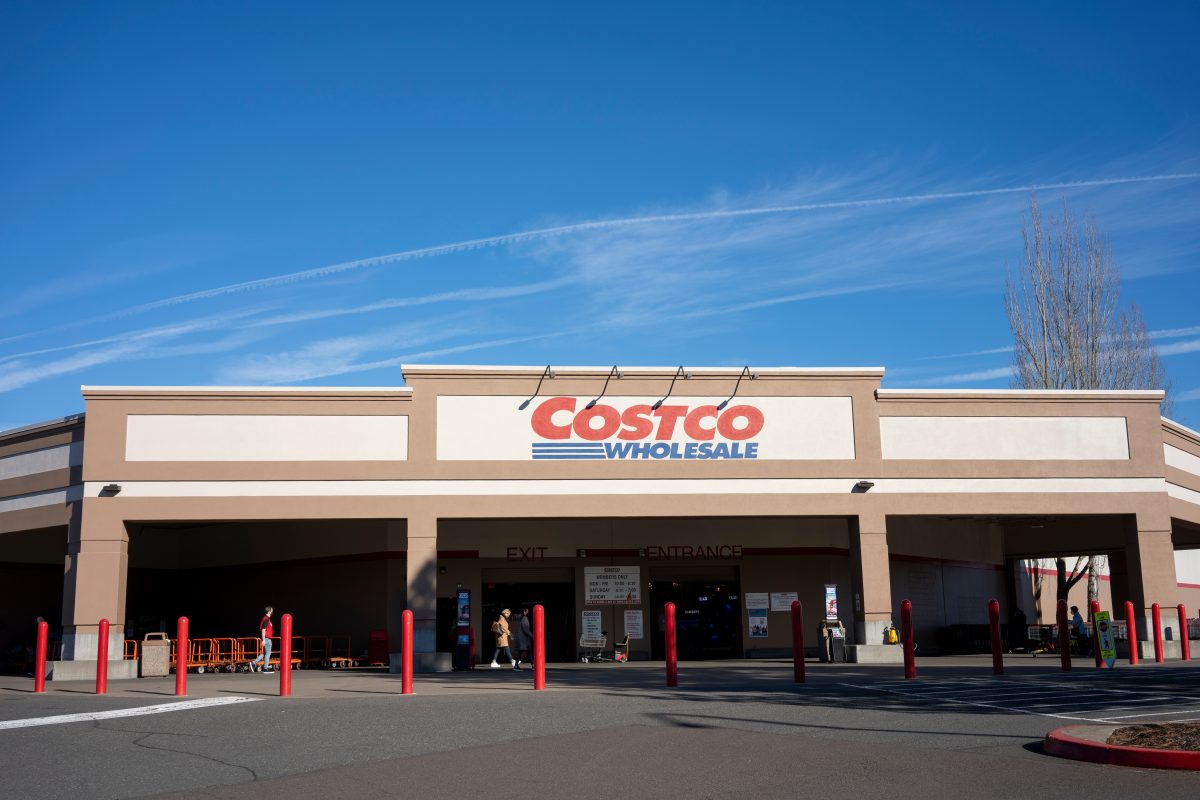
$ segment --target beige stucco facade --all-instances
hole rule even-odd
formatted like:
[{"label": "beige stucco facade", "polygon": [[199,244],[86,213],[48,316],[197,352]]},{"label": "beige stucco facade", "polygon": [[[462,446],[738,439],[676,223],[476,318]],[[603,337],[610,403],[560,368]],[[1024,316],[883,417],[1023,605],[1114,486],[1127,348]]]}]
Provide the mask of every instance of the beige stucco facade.
[{"label": "beige stucco facade", "polygon": [[[745,595],[795,592],[804,605],[807,636],[815,637],[827,583],[836,586],[841,616],[858,646],[877,646],[904,596],[915,602],[918,635],[931,642],[943,627],[985,621],[987,598],[1024,606],[1030,560],[1090,552],[1108,556],[1107,598],[1140,609],[1200,601],[1200,577],[1178,574],[1179,553],[1200,547],[1200,434],[1160,418],[1158,392],[883,391],[880,369],[692,369],[555,368],[407,366],[405,388],[84,387],[87,421],[76,419],[0,436],[0,564],[13,573],[60,558],[64,659],[93,658],[98,620],[114,621],[113,637],[179,613],[225,625],[268,602],[329,633],[385,627],[396,637],[402,608],[414,611],[418,653],[440,649],[439,609],[461,589],[472,593],[472,628],[485,637],[487,601],[520,596],[521,586],[570,585],[558,597],[574,606],[560,636],[578,638],[584,611],[600,611],[603,628],[620,639],[627,610],[641,611],[647,633],[629,649],[651,657],[660,601],[670,589],[719,592],[733,611],[737,630],[719,632],[739,656],[777,655],[791,646],[786,612],[769,611],[766,635],[751,635]],[[637,568],[641,598],[623,605],[592,605],[585,571],[598,565]]]}]

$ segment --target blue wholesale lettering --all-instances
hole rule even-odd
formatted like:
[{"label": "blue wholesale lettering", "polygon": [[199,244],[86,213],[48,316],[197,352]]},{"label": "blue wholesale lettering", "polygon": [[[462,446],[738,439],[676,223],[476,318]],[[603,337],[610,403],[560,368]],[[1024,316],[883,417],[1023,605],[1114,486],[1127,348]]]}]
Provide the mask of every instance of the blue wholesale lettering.
[{"label": "blue wholesale lettering", "polygon": [[687,443],[645,442],[608,442],[603,445],[606,459],[671,459],[694,460],[732,459],[757,459],[758,442],[691,442]]}]

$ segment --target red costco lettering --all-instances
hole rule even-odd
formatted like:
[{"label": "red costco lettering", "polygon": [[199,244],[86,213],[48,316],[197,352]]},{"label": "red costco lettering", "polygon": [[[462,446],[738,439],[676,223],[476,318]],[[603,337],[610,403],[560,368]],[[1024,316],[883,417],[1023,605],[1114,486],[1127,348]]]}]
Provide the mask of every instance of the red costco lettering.
[{"label": "red costco lettering", "polygon": [[689,413],[685,419],[684,426],[685,433],[691,438],[696,440],[705,441],[713,439],[716,428],[704,428],[699,424],[702,419],[710,418],[716,421],[718,417],[718,410],[715,405],[699,406]]},{"label": "red costco lettering", "polygon": [[620,410],[610,405],[600,403],[576,412],[577,399],[573,397],[552,397],[541,402],[533,411],[530,422],[533,432],[543,440],[568,440],[573,436],[586,441],[601,441],[615,438],[626,441],[640,441],[644,440],[673,441],[681,425],[683,437],[693,441],[708,442],[718,437],[730,441],[744,441],[761,434],[765,421],[763,411],[752,405],[736,405],[721,411],[714,405],[689,406],[685,405],[663,405],[656,409],[647,404],[635,404]]},{"label": "red costco lettering", "polygon": [[[717,430],[724,438],[735,441],[748,439],[758,434],[762,429],[764,422],[763,414],[758,408],[747,405],[739,405],[728,408],[718,419]],[[738,419],[744,419],[746,424],[742,428],[735,427],[734,421]]]},{"label": "red costco lettering", "polygon": [[[607,405],[597,404],[578,413],[574,420],[573,429],[580,438],[592,441],[597,441],[609,438],[616,432],[621,423],[620,415],[615,408]],[[592,421],[597,419],[601,420],[601,424],[597,427],[592,425]]]},{"label": "red costco lettering", "polygon": [[576,400],[572,397],[556,397],[547,400],[538,406],[534,411],[531,417],[531,425],[535,433],[543,439],[569,439],[571,430],[570,424],[560,425],[554,424],[553,415],[560,411],[574,412],[576,405]]},{"label": "red costco lettering", "polygon": [[622,413],[621,420],[624,426],[618,435],[619,440],[638,440],[645,439],[653,430],[654,424],[650,417],[652,410],[650,405],[643,404],[630,406]]},{"label": "red costco lettering", "polygon": [[674,434],[674,430],[677,420],[687,414],[688,406],[663,405],[654,411],[654,415],[660,418],[657,434],[655,438],[659,440],[671,440]]}]

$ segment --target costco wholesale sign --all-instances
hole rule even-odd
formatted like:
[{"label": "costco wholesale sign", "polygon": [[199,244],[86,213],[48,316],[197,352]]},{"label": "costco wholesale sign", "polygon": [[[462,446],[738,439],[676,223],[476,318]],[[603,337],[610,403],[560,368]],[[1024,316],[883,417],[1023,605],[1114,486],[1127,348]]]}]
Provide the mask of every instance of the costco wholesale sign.
[{"label": "costco wholesale sign", "polygon": [[555,396],[534,399],[524,410],[519,407],[528,398],[508,396],[439,396],[437,432],[439,460],[683,460],[854,459],[852,404],[850,397],[737,397],[720,409],[721,398],[672,397],[654,409],[659,398],[629,397],[605,397],[588,407],[594,398]]}]

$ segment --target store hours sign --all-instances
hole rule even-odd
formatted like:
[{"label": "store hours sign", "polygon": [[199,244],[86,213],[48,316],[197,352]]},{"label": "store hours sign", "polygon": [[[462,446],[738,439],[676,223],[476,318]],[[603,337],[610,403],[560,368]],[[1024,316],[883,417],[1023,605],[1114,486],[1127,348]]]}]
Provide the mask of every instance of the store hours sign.
[{"label": "store hours sign", "polygon": [[656,398],[634,397],[607,397],[589,406],[593,398],[562,396],[538,397],[521,409],[526,398],[507,396],[438,396],[437,436],[439,460],[502,460],[577,461],[854,459],[852,402],[850,397],[738,397],[723,408],[711,398],[675,397],[655,408]]},{"label": "store hours sign", "polygon": [[608,567],[585,567],[585,605],[641,605],[640,566],[610,566]]}]

